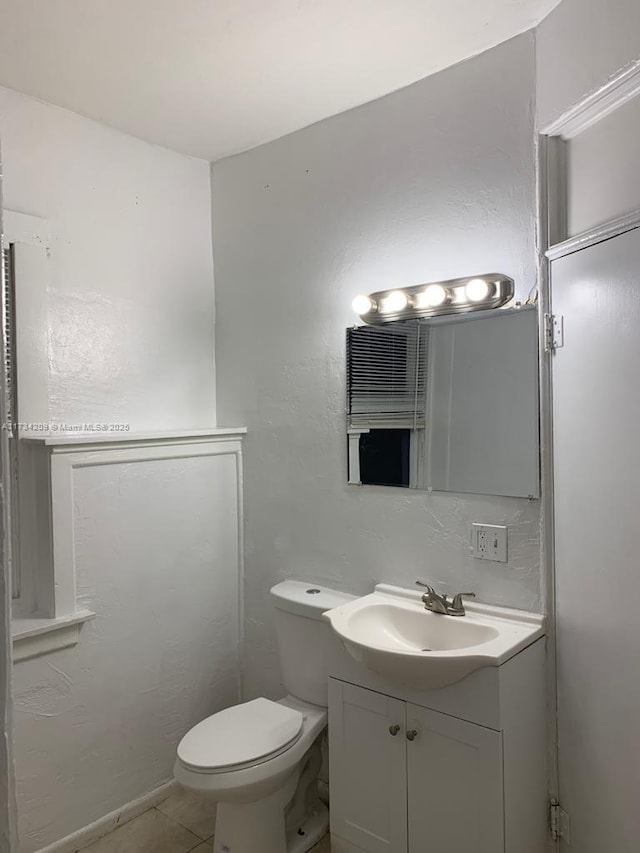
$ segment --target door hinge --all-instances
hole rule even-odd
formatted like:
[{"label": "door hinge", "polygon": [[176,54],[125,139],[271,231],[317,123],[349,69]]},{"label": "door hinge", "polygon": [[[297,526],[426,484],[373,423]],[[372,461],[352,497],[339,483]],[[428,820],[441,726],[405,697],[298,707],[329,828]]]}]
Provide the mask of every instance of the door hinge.
[{"label": "door hinge", "polygon": [[549,823],[551,836],[553,841],[558,841],[561,839],[567,843],[570,843],[570,824],[568,814],[562,809],[558,800],[554,798],[550,800],[549,809]]},{"label": "door hinge", "polygon": [[545,352],[551,352],[564,346],[564,319],[562,315],[556,315],[548,313],[544,315]]}]

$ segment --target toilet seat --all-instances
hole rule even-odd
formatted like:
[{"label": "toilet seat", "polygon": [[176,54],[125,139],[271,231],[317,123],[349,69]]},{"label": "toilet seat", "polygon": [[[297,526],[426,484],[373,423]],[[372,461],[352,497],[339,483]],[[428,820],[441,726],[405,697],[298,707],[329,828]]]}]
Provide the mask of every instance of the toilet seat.
[{"label": "toilet seat", "polygon": [[210,716],[194,727],[183,737],[178,746],[178,759],[186,768],[199,773],[224,773],[252,766],[266,761],[288,750],[301,736],[305,717],[297,709],[263,698],[259,698],[227,709]]}]

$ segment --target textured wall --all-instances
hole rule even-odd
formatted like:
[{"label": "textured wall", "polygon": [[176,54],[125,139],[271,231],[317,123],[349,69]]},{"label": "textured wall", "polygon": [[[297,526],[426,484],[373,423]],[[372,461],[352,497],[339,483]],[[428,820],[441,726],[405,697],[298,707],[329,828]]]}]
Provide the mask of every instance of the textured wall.
[{"label": "textured wall", "polygon": [[0,137],[3,143],[4,207],[48,219],[52,230],[51,281],[49,296],[50,419],[66,423],[129,422],[132,430],[203,426],[215,423],[215,388],[213,338],[213,278],[210,220],[210,189],[207,163],[149,145],[88,120],[5,89],[0,89]]},{"label": "textured wall", "polygon": [[[529,608],[540,608],[539,505],[522,500],[346,486],[344,328],[355,320],[349,304],[356,293],[491,270],[512,274],[522,296],[535,284],[533,119],[534,71],[533,34],[528,34],[389,96],[213,166],[212,173],[214,252],[216,273],[218,404],[221,421],[246,423],[250,431],[246,443],[246,683],[248,693],[276,694],[280,688],[270,608],[265,594],[271,584],[284,576],[313,579],[362,594],[381,579],[410,586],[419,575],[451,590],[475,589],[483,600]],[[510,525],[510,558],[507,564],[473,561],[470,552],[470,524],[476,520]]]},{"label": "textured wall", "polygon": [[[177,739],[195,722],[237,698],[238,633],[235,617],[236,562],[229,545],[235,546],[232,490],[225,494],[228,472],[218,480],[220,460],[107,467],[82,471],[76,496],[80,604],[97,611],[97,619],[83,628],[78,647],[19,664],[14,668],[16,757],[22,851],[37,850],[150,790],[171,777]],[[213,284],[209,165],[144,143],[77,116],[0,89],[0,123],[7,208],[47,218],[52,231],[51,280],[48,295],[49,339],[49,402],[51,419],[68,423],[126,421],[134,430],[196,427],[215,423],[213,324]]]},{"label": "textured wall", "polygon": [[636,0],[563,0],[536,29],[538,121],[541,127],[557,118],[586,95],[604,85],[610,77],[630,63],[640,59],[640,3]]},{"label": "textured wall", "polygon": [[213,457],[79,468],[75,475],[75,532],[79,606],[96,610],[97,618],[83,627],[78,646],[17,664],[14,670],[15,737],[21,846],[22,853],[37,850],[136,798],[171,778],[177,744],[183,733],[206,716],[237,701],[239,663],[237,603],[237,549],[234,456]]},{"label": "textured wall", "polygon": [[[8,453],[6,433],[0,439],[2,458],[0,462],[0,478],[2,482],[0,489],[0,851],[10,852],[15,841],[15,825],[16,821],[14,784],[12,707],[11,698],[11,634],[10,615],[11,611],[10,576],[7,541],[5,534],[7,527],[5,519],[5,500],[7,484],[6,469],[2,471],[2,464]],[[0,412],[4,418],[5,414],[4,403],[0,401]],[[4,395],[4,380],[0,378],[0,386]]]},{"label": "textured wall", "polygon": [[[3,548],[0,566],[0,596],[2,596],[2,607],[0,611],[0,781],[0,850],[11,851],[13,827],[15,822],[15,802],[13,789],[13,761],[11,707],[10,629],[10,594],[8,590],[9,573],[7,567],[6,552]],[[4,542],[4,530],[2,530],[2,539]]]},{"label": "textured wall", "polygon": [[[0,850],[10,851],[14,842],[15,824],[15,799],[14,795],[11,691],[11,630],[10,621],[11,603],[8,541],[5,532],[8,528],[6,510],[6,495],[9,479],[5,461],[8,455],[8,441],[5,430],[0,439],[0,649]],[[0,378],[0,417],[3,421],[6,416],[6,405],[5,401],[6,387],[5,378],[3,374]],[[2,204],[2,171],[0,158],[0,233],[3,225]]]}]

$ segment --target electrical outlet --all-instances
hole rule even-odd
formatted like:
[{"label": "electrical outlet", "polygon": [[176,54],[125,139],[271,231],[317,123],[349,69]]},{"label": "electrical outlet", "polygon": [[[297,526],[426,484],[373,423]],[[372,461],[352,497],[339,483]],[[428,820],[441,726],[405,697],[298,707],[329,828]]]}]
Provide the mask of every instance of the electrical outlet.
[{"label": "electrical outlet", "polygon": [[473,554],[474,558],[500,562],[507,562],[507,527],[502,525],[492,525],[476,523],[472,523],[472,538]]}]

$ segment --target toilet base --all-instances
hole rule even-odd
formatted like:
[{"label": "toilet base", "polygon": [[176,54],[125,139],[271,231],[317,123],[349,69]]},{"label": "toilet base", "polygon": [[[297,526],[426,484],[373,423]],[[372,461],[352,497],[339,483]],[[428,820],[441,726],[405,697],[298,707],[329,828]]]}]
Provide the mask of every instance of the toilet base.
[{"label": "toilet base", "polygon": [[306,853],[327,833],[329,822],[328,809],[320,800],[315,801],[309,813],[297,828],[287,833],[285,829],[284,807],[291,792],[284,789],[255,803],[219,803],[217,807],[216,828],[213,853],[297,853]]},{"label": "toilet base", "polygon": [[216,824],[213,853],[287,853],[286,830],[284,815],[284,809],[293,796],[296,790],[299,773],[294,772],[289,777],[285,784],[270,795],[253,802],[233,802],[229,803],[219,802],[217,807]]},{"label": "toilet base", "polygon": [[216,826],[214,842],[214,853],[282,853],[286,853],[286,837],[283,810],[287,800],[282,798],[282,791],[277,791],[272,795],[251,803],[217,803]]},{"label": "toilet base", "polygon": [[298,829],[287,833],[287,840],[286,853],[306,853],[322,839],[329,829],[329,814],[327,806],[318,799],[314,803],[308,816],[303,820],[301,825]]}]

